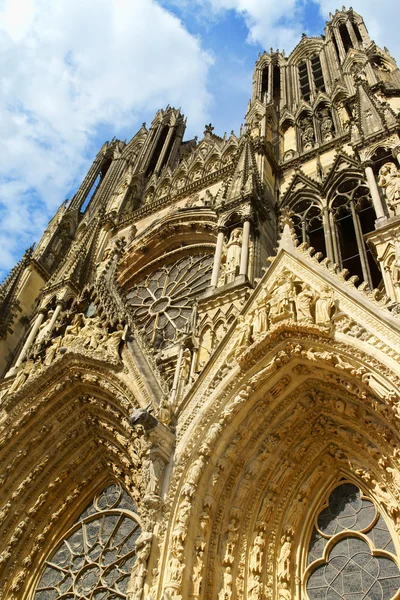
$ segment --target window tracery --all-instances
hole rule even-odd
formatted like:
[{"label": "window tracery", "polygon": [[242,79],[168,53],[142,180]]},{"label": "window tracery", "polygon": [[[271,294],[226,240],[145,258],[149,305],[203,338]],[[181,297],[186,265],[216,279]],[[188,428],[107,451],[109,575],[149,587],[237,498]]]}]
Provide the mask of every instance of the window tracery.
[{"label": "window tracery", "polygon": [[136,560],[135,543],[141,532],[136,513],[136,508],[130,496],[118,483],[112,483],[96,496],[93,501],[83,512],[75,523],[64,536],[63,540],[46,562],[34,595],[34,600],[87,600],[126,599],[126,594],[133,566]]},{"label": "window tracery", "polygon": [[127,294],[128,305],[132,308],[134,316],[139,326],[143,328],[144,334],[148,342],[156,348],[162,348],[176,340],[179,334],[184,332],[190,324],[194,299],[206,289],[210,284],[213,261],[213,256],[208,255],[204,256],[186,256],[173,263],[161,267],[149,275],[142,281],[133,287]]},{"label": "window tracery", "polygon": [[331,600],[389,600],[400,590],[400,571],[394,559],[395,549],[388,527],[371,500],[365,497],[357,486],[352,483],[342,483],[333,490],[329,497],[328,505],[323,508],[317,516],[310,542],[307,559],[308,566],[305,577],[307,594],[310,600],[318,600],[323,598]]}]

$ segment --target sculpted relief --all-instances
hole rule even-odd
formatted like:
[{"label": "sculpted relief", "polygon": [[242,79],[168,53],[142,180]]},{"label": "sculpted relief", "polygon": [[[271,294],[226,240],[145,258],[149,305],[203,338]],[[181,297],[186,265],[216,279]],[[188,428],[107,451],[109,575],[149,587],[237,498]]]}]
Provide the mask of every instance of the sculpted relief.
[{"label": "sculpted relief", "polygon": [[246,316],[242,315],[238,316],[239,330],[236,345],[236,355],[240,353],[252,343],[260,340],[270,328],[284,320],[289,320],[300,324],[330,328],[333,324],[332,318],[335,313],[335,304],[332,289],[325,284],[315,291],[309,284],[298,280],[293,273],[285,272],[278,277],[271,291],[262,290],[257,301]]}]

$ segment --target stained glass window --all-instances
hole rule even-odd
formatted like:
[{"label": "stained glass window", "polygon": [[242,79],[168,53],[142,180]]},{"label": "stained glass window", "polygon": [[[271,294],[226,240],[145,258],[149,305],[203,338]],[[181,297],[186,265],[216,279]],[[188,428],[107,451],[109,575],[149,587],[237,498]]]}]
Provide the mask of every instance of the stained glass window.
[{"label": "stained glass window", "polygon": [[94,600],[125,599],[129,580],[136,557],[135,550],[135,543],[141,531],[135,515],[136,508],[131,498],[119,484],[113,483],[103,490],[85,510],[66,534],[60,544],[46,563],[34,596],[34,600]]},{"label": "stained glass window", "polygon": [[131,289],[127,294],[128,304],[132,307],[134,316],[138,324],[144,331],[145,336],[150,344],[157,348],[165,347],[177,339],[178,335],[186,330],[190,323],[194,301],[210,284],[213,261],[213,256],[186,256],[173,263],[161,267]]},{"label": "stained glass window", "polygon": [[[308,556],[308,567],[306,575],[308,598],[312,600],[391,600],[400,589],[400,570],[390,554],[395,552],[393,541],[384,519],[378,514],[373,503],[364,497],[358,487],[350,483],[344,483],[334,489],[329,498],[328,506],[319,513],[310,541]],[[325,562],[321,562],[328,543],[329,547]]]}]

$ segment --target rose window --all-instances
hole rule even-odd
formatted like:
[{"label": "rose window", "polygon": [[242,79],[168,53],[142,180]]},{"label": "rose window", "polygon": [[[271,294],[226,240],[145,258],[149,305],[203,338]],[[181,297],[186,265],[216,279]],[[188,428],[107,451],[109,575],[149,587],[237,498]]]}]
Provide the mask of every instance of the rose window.
[{"label": "rose window", "polygon": [[46,563],[34,596],[34,600],[87,600],[126,599],[128,585],[136,558],[135,543],[141,532],[135,513],[136,507],[127,492],[118,484],[112,484],[100,493],[81,515],[78,520],[67,533],[61,543]]},{"label": "rose window", "polygon": [[309,546],[306,582],[307,593],[310,600],[389,600],[397,596],[400,588],[400,571],[394,559],[395,549],[390,533],[381,515],[377,512],[374,504],[362,495],[358,487],[350,483],[344,483],[333,490],[329,498],[328,506],[319,513]]},{"label": "rose window", "polygon": [[149,275],[142,281],[129,290],[127,297],[128,303],[133,311],[136,322],[143,331],[147,340],[153,347],[162,348],[177,340],[180,334],[188,330],[193,312],[194,301],[210,284],[213,261],[213,256],[186,256],[173,263],[166,265]]}]

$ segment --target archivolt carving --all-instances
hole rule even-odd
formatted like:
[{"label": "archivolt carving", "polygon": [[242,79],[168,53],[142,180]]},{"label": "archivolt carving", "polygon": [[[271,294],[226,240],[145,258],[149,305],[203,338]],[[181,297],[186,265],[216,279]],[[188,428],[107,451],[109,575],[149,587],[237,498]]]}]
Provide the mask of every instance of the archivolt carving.
[{"label": "archivolt carving", "polygon": [[[191,550],[187,548],[188,537],[181,538],[186,560],[179,562],[180,582],[173,593],[186,594],[182,569],[193,570],[192,594],[228,598],[243,591],[250,598],[275,597],[290,598],[295,592],[295,573],[288,544],[298,548],[298,537],[287,539],[298,532],[314,492],[326,478],[326,472],[337,474],[343,470],[360,480],[362,465],[367,465],[371,472],[371,493],[391,518],[397,520],[396,506],[398,494],[398,457],[392,453],[398,439],[397,431],[398,379],[375,360],[333,339],[328,331],[298,325],[288,326],[287,322],[278,326],[250,350],[239,375],[220,382],[208,397],[209,408],[192,432],[192,440],[180,458],[171,486],[170,502],[175,494],[190,492],[192,474],[199,468],[203,503],[194,505],[188,495],[191,513],[190,522],[200,522],[197,532],[189,537],[197,542]],[[380,462],[380,473],[373,473],[379,455],[390,461],[389,471]],[[200,458],[204,449],[212,455],[212,466]],[[207,436],[207,423],[213,424]],[[175,558],[170,565],[179,568]],[[194,466],[185,468],[187,461]]]}]

